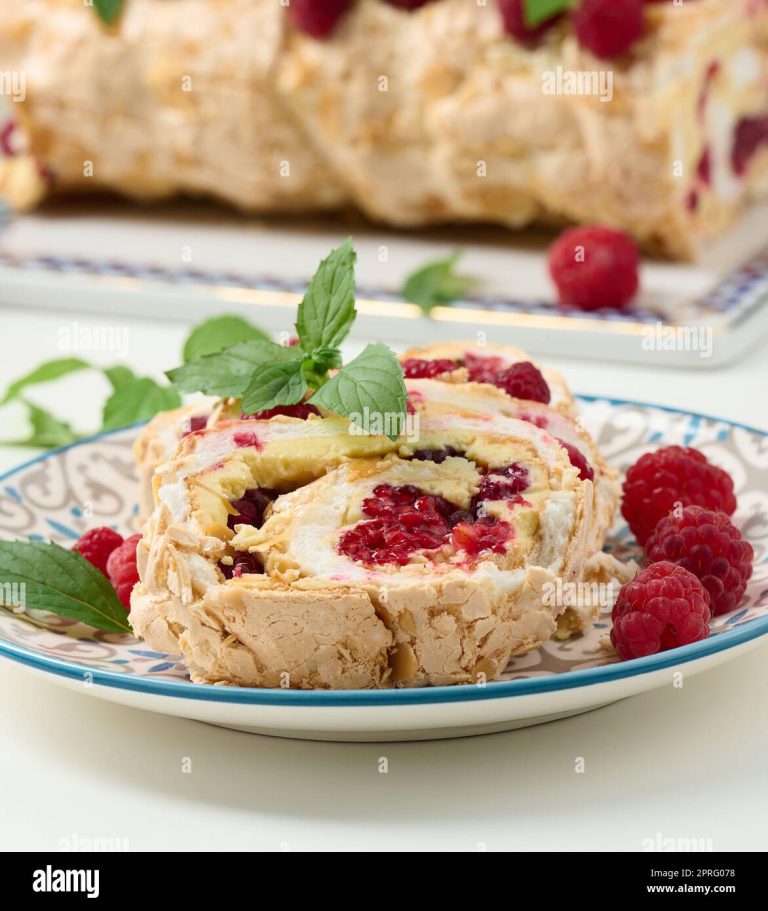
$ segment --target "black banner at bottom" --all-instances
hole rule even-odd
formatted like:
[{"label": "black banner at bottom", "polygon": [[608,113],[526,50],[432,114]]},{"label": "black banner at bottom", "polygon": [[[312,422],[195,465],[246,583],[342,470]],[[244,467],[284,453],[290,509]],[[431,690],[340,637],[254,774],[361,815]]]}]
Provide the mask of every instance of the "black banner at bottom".
[{"label": "black banner at bottom", "polygon": [[[176,902],[198,902],[209,894],[215,883],[200,882],[200,857],[194,853],[8,853],[0,858],[4,899],[29,901],[41,900],[54,904],[86,901],[89,905],[122,902],[135,887],[137,878],[145,884],[139,891],[154,900],[166,897]],[[565,899],[573,899],[574,878],[583,877],[588,869],[593,889],[599,892],[609,891],[615,899],[666,895],[733,896],[749,897],[761,886],[763,878],[762,854],[713,853],[582,854],[574,853],[533,853],[520,855],[528,880],[540,871],[549,900],[560,891]],[[215,861],[208,869],[219,871],[217,878],[232,864],[231,858],[220,865]],[[282,862],[287,870],[299,863],[286,854]],[[478,869],[492,861],[479,861]],[[254,866],[255,879],[259,879],[258,866]],[[215,890],[226,888],[219,880]]]}]

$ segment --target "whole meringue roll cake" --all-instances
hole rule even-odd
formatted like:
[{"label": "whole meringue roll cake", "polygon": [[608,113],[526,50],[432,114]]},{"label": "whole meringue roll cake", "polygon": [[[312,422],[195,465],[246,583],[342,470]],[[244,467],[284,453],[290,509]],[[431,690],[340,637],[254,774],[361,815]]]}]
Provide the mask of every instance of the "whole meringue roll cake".
[{"label": "whole meringue roll cake", "polygon": [[294,26],[287,5],[273,0],[124,0],[121,17],[108,29],[82,0],[8,0],[0,6],[0,71],[26,74],[25,96],[13,104],[29,154],[0,160],[0,191],[17,206],[33,206],[50,190],[108,189],[146,200],[180,193],[216,197],[251,212],[316,212],[355,206],[375,221],[402,227],[464,222],[519,227],[533,223],[598,222],[627,231],[644,247],[680,259],[690,258],[734,221],[749,200],[768,190],[768,6],[761,0],[695,0],[643,4],[641,37],[617,60],[599,60],[579,42],[572,16],[562,16],[537,41],[518,41],[506,31],[497,3],[439,0],[418,5],[379,0],[355,0],[330,34],[320,40]]},{"label": "whole meringue roll cake", "polygon": [[[598,503],[596,477],[606,477],[602,498],[610,497],[610,475],[593,449],[564,416],[542,404],[540,417],[555,420],[558,435],[572,433],[573,444],[532,420],[514,416],[515,402],[497,389],[479,387],[476,398],[490,397],[485,410],[471,411],[468,402],[429,401],[428,389],[448,390],[449,384],[423,379],[414,402],[418,431],[397,440],[354,433],[345,419],[321,415],[230,421],[186,434],[172,459],[157,470],[154,481],[155,509],[148,520],[138,554],[141,582],[133,592],[131,622],[153,648],[182,654],[195,681],[266,687],[353,688],[455,684],[499,677],[511,656],[535,648],[554,634],[565,610],[544,593],[559,580],[579,581],[604,563],[595,531]],[[589,625],[587,614],[572,623]]]}]

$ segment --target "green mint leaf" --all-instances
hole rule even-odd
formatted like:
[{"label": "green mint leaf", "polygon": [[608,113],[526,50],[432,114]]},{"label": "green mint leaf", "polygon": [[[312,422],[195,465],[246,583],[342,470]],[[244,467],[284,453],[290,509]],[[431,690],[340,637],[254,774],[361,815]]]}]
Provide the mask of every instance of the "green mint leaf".
[{"label": "green mint leaf", "polygon": [[296,359],[297,349],[255,339],[238,344],[219,353],[197,358],[182,366],[167,372],[167,376],[181,392],[202,392],[209,395],[240,398],[249,386],[251,377],[257,368],[270,363],[287,361]]},{"label": "green mint leaf", "polygon": [[355,284],[354,267],[356,255],[349,237],[341,246],[335,249],[320,264],[317,271],[309,283],[303,299],[298,308],[296,328],[303,350],[310,355],[320,348],[336,348],[347,335],[355,318]]},{"label": "green mint leaf", "polygon": [[320,373],[327,373],[328,370],[340,368],[342,364],[342,356],[340,350],[336,348],[320,348],[313,352],[311,357],[306,360],[311,361],[313,371]]},{"label": "green mint leaf", "polygon": [[91,367],[88,363],[78,358],[62,358],[43,363],[11,384],[0,401],[1,405],[19,396],[21,392],[29,386],[56,380],[71,373],[78,372]]},{"label": "green mint leaf", "polygon": [[385,429],[384,434],[393,440],[397,439],[404,426],[407,395],[401,367],[393,351],[383,344],[369,344],[363,352],[323,385],[310,399],[311,403],[346,417],[366,430],[373,430],[377,425]]},{"label": "green mint leaf", "polygon": [[449,304],[463,297],[473,285],[472,277],[459,275],[455,270],[456,265],[462,254],[461,251],[456,251],[447,258],[430,262],[407,277],[402,289],[402,294],[405,299],[420,306],[424,312],[428,313],[436,306]]},{"label": "green mint leaf", "polygon": [[149,419],[159,412],[176,408],[182,403],[177,390],[170,386],[161,386],[153,379],[145,377],[136,379],[116,389],[104,405],[103,414],[103,430],[109,430]]},{"label": "green mint leaf", "polygon": [[198,357],[214,354],[243,342],[255,339],[270,342],[269,336],[242,317],[235,315],[222,315],[207,320],[194,328],[186,339],[183,350],[183,362],[187,363]]},{"label": "green mint leaf", "polygon": [[106,577],[79,554],[52,543],[11,541],[0,541],[0,583],[18,584],[19,606],[27,610],[44,610],[86,623],[95,628],[112,632],[131,633],[131,629],[126,611]]},{"label": "green mint leaf", "polygon": [[133,371],[128,367],[121,365],[117,365],[103,370],[104,374],[109,381],[114,391],[115,391],[133,381],[137,378]]},{"label": "green mint leaf", "polygon": [[530,27],[536,26],[549,19],[567,10],[571,4],[572,0],[523,0],[525,24]]},{"label": "green mint leaf", "polygon": [[290,405],[298,403],[303,399],[308,387],[303,370],[303,359],[300,358],[289,362],[267,364],[257,369],[253,374],[250,383],[243,396],[241,407],[245,413],[251,414],[281,405]]},{"label": "green mint leaf", "polygon": [[13,445],[51,448],[68,445],[77,440],[78,436],[67,423],[60,420],[49,412],[26,400],[22,399],[22,403],[26,406],[31,427],[30,435],[24,439],[11,441],[2,441],[0,445]]},{"label": "green mint leaf", "polygon": [[96,12],[100,19],[107,25],[113,24],[119,16],[125,0],[93,0],[93,5]]}]

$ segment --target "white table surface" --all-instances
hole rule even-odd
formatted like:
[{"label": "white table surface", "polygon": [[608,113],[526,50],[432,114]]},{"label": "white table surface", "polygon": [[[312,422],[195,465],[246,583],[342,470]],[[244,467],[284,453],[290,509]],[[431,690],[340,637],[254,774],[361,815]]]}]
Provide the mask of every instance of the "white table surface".
[{"label": "white table surface", "polygon": [[[322,744],[257,737],[109,704],[36,678],[9,662],[0,662],[0,850],[58,850],[65,840],[108,838],[125,840],[130,850],[639,850],[645,838],[710,838],[714,849],[764,850],[768,845],[768,819],[763,811],[768,801],[768,641],[736,661],[687,681],[684,688],[660,690],[575,718],[515,732],[461,740],[406,744]],[[556,363],[576,391],[639,399],[717,415],[768,429],[766,354],[757,351],[729,370],[695,373],[568,360]],[[60,356],[60,330],[70,324],[61,313],[0,311],[0,388],[44,358]],[[171,323],[121,321],[128,330],[128,364],[153,375],[175,364],[185,329]],[[33,395],[86,430],[95,427],[106,386],[84,375]],[[0,411],[0,437],[17,439],[24,425],[14,407]],[[0,447],[0,471],[31,455],[28,450]],[[116,360],[107,351],[82,355],[104,364]],[[378,759],[387,756],[390,772],[379,775]],[[585,757],[585,773],[575,773],[575,757]],[[184,757],[192,759],[192,774],[181,772]]]}]

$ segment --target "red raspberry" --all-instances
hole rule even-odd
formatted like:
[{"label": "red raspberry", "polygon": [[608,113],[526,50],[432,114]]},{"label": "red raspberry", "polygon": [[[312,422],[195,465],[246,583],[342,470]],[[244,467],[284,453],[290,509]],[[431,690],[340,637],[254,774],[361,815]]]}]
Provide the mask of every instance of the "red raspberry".
[{"label": "red raspberry", "polygon": [[535,26],[527,25],[525,17],[525,0],[498,0],[499,10],[505,31],[521,43],[528,44],[534,43],[542,37],[561,16],[557,15]]},{"label": "red raspberry", "polygon": [[429,360],[425,359],[411,358],[402,362],[402,366],[405,378],[413,379],[424,378],[434,378],[444,373],[452,371],[456,369],[457,365],[455,361],[448,359],[439,359]]},{"label": "red raspberry", "polygon": [[607,227],[593,225],[567,229],[552,245],[549,252],[549,271],[558,291],[562,305],[589,311],[606,307],[621,309],[635,296],[639,283],[639,255],[635,243],[624,233]]},{"label": "red raspberry", "polygon": [[648,567],[630,582],[622,586],[612,612],[613,626],[611,632],[611,641],[619,657],[623,660],[650,655],[704,639],[709,635],[710,610],[708,593],[699,580],[691,573],[674,563],[660,562]]},{"label": "red raspberry", "polygon": [[128,611],[130,608],[130,596],[134,586],[139,580],[136,557],[136,549],[142,535],[137,534],[128,538],[117,548],[111,553],[107,562],[107,573],[112,584],[115,589],[119,599]]},{"label": "red raspberry", "polygon": [[670,561],[686,569],[698,578],[710,595],[710,605],[713,616],[727,613],[738,607],[753,569],[754,550],[725,514],[696,506],[683,508],[679,516],[672,515],[662,519],[657,525],[646,545],[646,557],[649,564]]},{"label": "red raspberry", "polygon": [[644,12],[644,0],[582,0],[572,15],[574,29],[580,45],[590,51],[597,57],[603,59],[613,59],[622,55],[643,35],[645,29]]},{"label": "red raspberry", "polygon": [[551,394],[549,388],[540,371],[531,362],[518,362],[507,366],[501,357],[478,355],[472,352],[466,352],[465,363],[470,381],[491,384],[503,390],[510,396],[531,401],[539,401],[545,404],[550,402]]},{"label": "red raspberry", "polygon": [[497,387],[502,389],[509,395],[516,398],[548,404],[551,398],[550,390],[542,374],[536,366],[529,362],[519,362],[513,364],[498,375],[493,382]]},{"label": "red raspberry", "polygon": [[327,37],[351,5],[351,0],[291,0],[289,11],[292,22],[299,29],[318,39]]},{"label": "red raspberry", "polygon": [[98,527],[85,532],[76,543],[72,549],[80,554],[107,577],[108,574],[107,565],[110,554],[123,543],[123,537],[111,528],[105,527]]},{"label": "red raspberry", "polygon": [[644,455],[628,470],[623,487],[622,513],[640,545],[644,545],[659,521],[671,512],[676,503],[686,506],[701,506],[731,515],[737,509],[732,480],[725,471],[710,464],[702,453],[694,449],[677,446],[669,446]]}]

